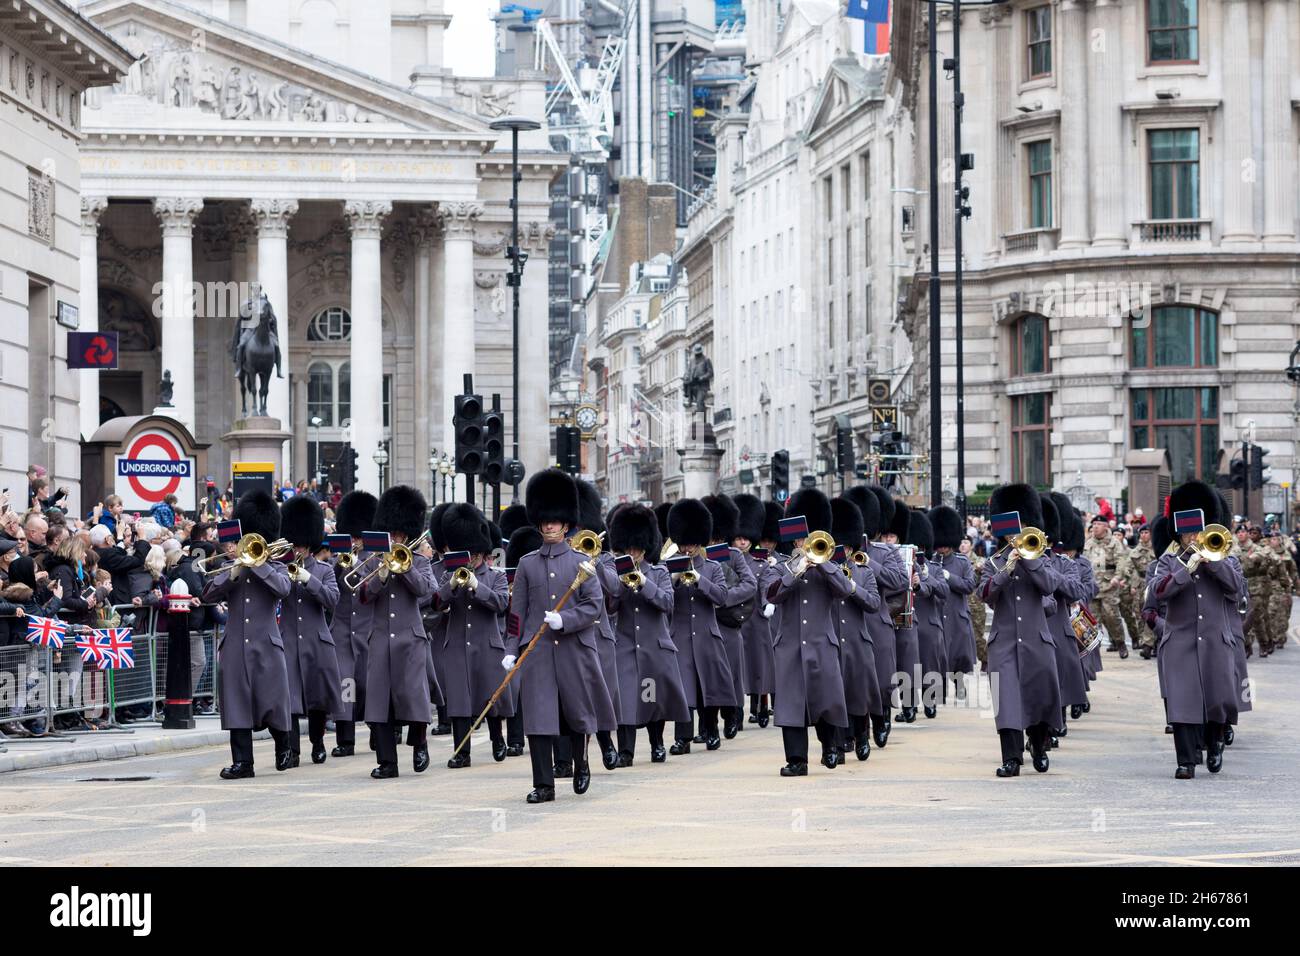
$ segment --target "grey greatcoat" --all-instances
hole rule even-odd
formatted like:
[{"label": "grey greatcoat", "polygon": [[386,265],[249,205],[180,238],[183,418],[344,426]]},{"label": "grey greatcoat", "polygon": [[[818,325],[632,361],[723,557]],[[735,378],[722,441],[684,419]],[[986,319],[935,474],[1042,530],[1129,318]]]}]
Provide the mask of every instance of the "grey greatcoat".
[{"label": "grey greatcoat", "polygon": [[1227,561],[1202,562],[1192,574],[1171,555],[1163,558],[1155,587],[1157,599],[1165,602],[1165,631],[1156,650],[1163,663],[1170,723],[1201,724],[1205,722],[1232,723],[1238,716],[1240,694],[1236,685],[1237,669],[1233,651],[1235,639],[1227,618],[1226,607],[1237,602],[1246,584],[1240,568]]},{"label": "grey greatcoat", "polygon": [[290,728],[289,688],[283,640],[276,622],[276,604],[290,593],[290,581],[283,563],[268,560],[255,567],[242,569],[236,579],[231,579],[231,570],[222,570],[204,590],[203,601],[210,604],[225,601],[228,606],[228,618],[218,642],[218,659],[220,676],[219,699],[223,730],[270,729],[286,731]]},{"label": "grey greatcoat", "polygon": [[[340,679],[341,705],[334,715],[337,720],[364,720],[368,644],[373,618],[373,605],[363,603],[343,581],[350,569],[344,569],[335,564],[332,568],[338,596],[331,620],[330,628],[333,635]],[[363,559],[359,554],[357,563]]]},{"label": "grey greatcoat", "polygon": [[1166,556],[1162,555],[1148,565],[1145,574],[1145,586],[1142,613],[1143,618],[1152,629],[1157,642],[1156,667],[1160,697],[1167,699],[1163,659],[1159,656],[1158,648],[1165,632],[1165,611],[1164,602],[1157,597],[1155,585],[1161,576],[1160,569],[1164,565]]},{"label": "grey greatcoat", "polygon": [[670,576],[665,567],[642,561],[638,568],[645,577],[645,584],[635,592],[618,583],[616,588],[606,593],[606,601],[615,622],[619,688],[618,721],[620,725],[641,726],[654,721],[686,721],[690,719],[689,707],[680,674],[678,651],[671,638],[669,616],[676,601]]},{"label": "grey greatcoat", "polygon": [[[559,735],[561,710],[569,732],[588,734],[616,729],[617,722],[612,700],[602,675],[596,631],[603,599],[599,581],[593,575],[576,590],[560,612],[563,630],[543,633],[517,675],[523,678],[519,698],[526,735]],[[547,544],[520,559],[512,588],[505,654],[517,656],[542,626],[545,613],[553,609],[577,576],[585,557],[566,542]]]},{"label": "grey greatcoat", "polygon": [[[479,584],[472,592],[465,588],[452,588],[452,574],[445,573],[435,592],[434,609],[442,619],[443,646],[439,679],[448,717],[477,717],[503,679],[501,661],[506,652],[498,616],[509,606],[509,592],[506,574],[485,564],[473,570]],[[514,715],[513,701],[504,693],[488,714],[493,717],[509,717]]]},{"label": "grey greatcoat", "polygon": [[949,671],[953,673],[972,673],[978,668],[978,663],[968,596],[975,589],[976,581],[974,570],[968,558],[959,552],[952,552],[941,557],[940,564],[943,571],[947,572],[946,579],[948,590],[943,609],[944,634]]},{"label": "grey greatcoat", "polygon": [[950,592],[941,567],[933,560],[922,559],[918,567],[923,568],[923,577],[916,596],[914,620],[918,637],[918,649],[922,670],[923,680],[928,683],[935,682],[941,694],[946,690],[946,676],[949,672],[943,615],[946,602]]},{"label": "grey greatcoat", "polygon": [[418,605],[433,592],[434,580],[429,558],[416,554],[406,574],[373,577],[362,588],[361,599],[374,606],[374,617],[367,661],[367,698],[364,716],[367,723],[387,723],[426,724],[430,722],[432,694],[430,682],[428,639]]},{"label": "grey greatcoat", "polygon": [[775,700],[775,721],[778,726],[807,727],[823,719],[837,727],[849,727],[838,643],[833,622],[837,599],[848,595],[856,588],[835,563],[829,561],[809,568],[799,577],[795,578],[789,563],[779,566],[779,576],[769,588],[768,600],[782,607],[782,620],[775,644],[777,686]]},{"label": "grey greatcoat", "polygon": [[672,639],[679,652],[678,660],[683,688],[688,703],[692,708],[735,706],[735,689],[729,661],[715,614],[715,608],[726,600],[727,592],[723,570],[719,563],[697,555],[691,563],[700,579],[695,586],[676,584],[674,609],[672,617]]},{"label": "grey greatcoat", "polygon": [[1003,557],[993,557],[987,565],[983,596],[994,612],[992,627],[988,640],[987,667],[992,682],[997,730],[1022,730],[1041,722],[1055,728],[1059,722],[1062,705],[1055,655],[1055,641],[1049,629],[1044,599],[1050,599],[1058,587],[1058,575],[1046,558],[1019,559],[1009,574]]},{"label": "grey greatcoat", "polygon": [[[602,672],[616,715],[621,712],[616,642],[613,623],[605,601],[602,601],[600,615],[597,628],[598,644]],[[598,578],[602,591],[607,595],[619,586],[615,556],[608,552],[602,552],[595,562],[598,572]]]},{"label": "grey greatcoat", "polygon": [[[1081,587],[1087,596],[1081,600],[1091,603],[1096,597],[1099,590],[1095,580],[1095,575],[1091,561],[1080,552],[1072,560]],[[1098,672],[1102,669],[1101,658],[1101,650],[1100,645],[1082,659],[1082,663],[1085,676],[1085,690],[1089,686],[1089,682],[1096,679]]]},{"label": "grey greatcoat", "polygon": [[280,628],[284,641],[292,715],[305,715],[309,710],[337,714],[342,710],[341,684],[335,639],[327,623],[328,615],[334,611],[338,600],[338,587],[332,566],[307,555],[299,564],[311,576],[306,584],[291,582],[291,590],[281,605]]},{"label": "grey greatcoat", "polygon": [[775,689],[775,680],[771,620],[762,614],[766,599],[767,588],[773,579],[774,571],[766,558],[759,559],[747,554],[743,560],[755,575],[756,593],[754,612],[740,629],[743,647],[744,675],[744,691],[752,695],[771,695]]},{"label": "grey greatcoat", "polygon": [[441,558],[430,559],[430,570],[432,577],[433,586],[428,596],[421,601],[422,618],[429,638],[426,656],[426,668],[434,704],[443,707],[446,703],[442,695],[440,677],[442,666],[441,658],[445,651],[447,622],[445,617],[435,610],[435,593],[449,573],[444,567]]},{"label": "grey greatcoat", "polygon": [[851,568],[855,586],[850,594],[836,599],[835,631],[839,642],[841,668],[843,679],[847,714],[858,716],[884,713],[886,704],[880,688],[874,651],[874,639],[867,622],[879,609],[881,602],[874,572],[869,565],[860,567],[855,565]]},{"label": "grey greatcoat", "polygon": [[[1253,692],[1249,692],[1249,680],[1244,640],[1244,591],[1236,601],[1229,601],[1225,598],[1225,617],[1234,636],[1233,654],[1236,666],[1235,675],[1237,689],[1238,713],[1247,712],[1253,709]],[[1223,559],[1230,562],[1244,581],[1244,574],[1238,559],[1234,554]]]},{"label": "grey greatcoat", "polygon": [[[1055,641],[1057,668],[1063,707],[1082,705],[1087,702],[1087,685],[1083,667],[1078,652],[1078,643],[1071,623],[1072,603],[1086,600],[1089,589],[1080,579],[1077,567],[1068,556],[1053,554],[1049,557],[1058,575],[1058,587],[1054,593],[1055,612],[1048,617]],[[1062,726],[1059,720],[1054,727]]]},{"label": "grey greatcoat", "polygon": [[[730,560],[723,568],[727,596],[719,607],[733,607],[748,601],[756,603],[758,578],[745,555],[733,546],[730,550]],[[743,627],[733,628],[719,622],[719,627],[732,675],[734,694],[733,707],[741,707],[744,703],[745,652],[743,634]],[[753,614],[761,615],[761,606],[754,608]]]},{"label": "grey greatcoat", "polygon": [[897,665],[895,629],[887,601],[902,595],[910,586],[901,555],[895,546],[873,541],[868,547],[869,567],[873,570],[880,598],[878,610],[867,617],[867,627],[871,635],[878,680],[884,710],[877,712],[887,714],[894,688]]}]

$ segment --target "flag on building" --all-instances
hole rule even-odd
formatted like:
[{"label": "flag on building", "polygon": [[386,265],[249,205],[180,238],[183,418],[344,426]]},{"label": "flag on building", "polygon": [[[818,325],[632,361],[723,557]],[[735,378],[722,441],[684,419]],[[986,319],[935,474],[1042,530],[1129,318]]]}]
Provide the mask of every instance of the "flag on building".
[{"label": "flag on building", "polygon": [[849,0],[847,14],[850,19],[860,21],[860,26],[852,24],[854,35],[860,27],[863,33],[862,52],[871,55],[884,55],[890,53],[890,0]]}]

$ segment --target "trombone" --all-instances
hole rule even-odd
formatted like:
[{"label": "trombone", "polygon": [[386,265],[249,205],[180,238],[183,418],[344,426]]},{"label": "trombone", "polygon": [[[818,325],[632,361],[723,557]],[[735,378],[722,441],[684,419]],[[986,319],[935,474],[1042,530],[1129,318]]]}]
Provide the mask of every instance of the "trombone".
[{"label": "trombone", "polygon": [[574,550],[583,554],[589,561],[595,558],[602,552],[604,533],[597,534],[589,530],[584,529],[576,534],[571,541],[571,545]]},{"label": "trombone", "polygon": [[[281,538],[269,543],[259,533],[251,532],[241,536],[236,548],[236,556],[231,563],[249,567],[257,567],[269,560],[279,559],[292,551],[293,546],[285,539]],[[206,564],[202,573],[206,576],[212,576],[231,569],[229,565],[207,570]]]},{"label": "trombone", "polygon": [[831,535],[823,531],[814,531],[807,536],[805,546],[798,562],[792,572],[796,578],[800,576],[807,570],[808,565],[820,565],[829,560],[835,551],[836,543]]},{"label": "trombone", "polygon": [[994,557],[1003,555],[1009,550],[1015,550],[1021,559],[1033,559],[1041,557],[1049,545],[1045,533],[1036,527],[1026,527],[1006,545],[996,553]]},{"label": "trombone", "polygon": [[[1203,561],[1215,562],[1223,560],[1230,553],[1232,545],[1231,533],[1225,526],[1217,524],[1210,524],[1198,533],[1189,550]],[[1181,549],[1178,555],[1178,559],[1185,567],[1189,567],[1188,562],[1183,559]]]},{"label": "trombone", "polygon": [[339,567],[346,571],[352,568],[356,561],[358,556],[358,551],[355,547],[347,552],[340,553],[337,557],[335,562],[337,567]]},{"label": "trombone", "polygon": [[362,565],[353,568],[344,578],[344,583],[354,592],[385,568],[391,575],[399,575],[407,573],[412,568],[414,553],[428,536],[427,530],[410,544],[398,543],[393,545],[391,550],[378,556],[379,564],[358,581],[357,577]]}]

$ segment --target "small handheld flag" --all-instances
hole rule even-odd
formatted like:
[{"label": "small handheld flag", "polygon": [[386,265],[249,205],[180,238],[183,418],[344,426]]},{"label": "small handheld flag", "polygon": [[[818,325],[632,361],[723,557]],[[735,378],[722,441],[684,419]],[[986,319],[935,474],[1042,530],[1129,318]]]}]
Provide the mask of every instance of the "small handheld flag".
[{"label": "small handheld flag", "polygon": [[991,533],[995,538],[1018,535],[1022,529],[1020,513],[1017,511],[991,515],[989,521]]},{"label": "small handheld flag", "polygon": [[846,547],[841,544],[836,546],[832,554],[832,561],[839,563],[844,563],[847,559]]},{"label": "small handheld flag", "polygon": [[1174,512],[1174,530],[1177,535],[1192,533],[1198,533],[1204,530],[1205,526],[1204,513],[1201,508]]},{"label": "small handheld flag", "polygon": [[758,547],[752,547],[749,553],[755,558],[759,560],[766,560],[770,553],[769,549]]},{"label": "small handheld flag", "polygon": [[615,564],[616,573],[621,576],[631,573],[636,570],[636,562],[631,555],[616,555]]},{"label": "small handheld flag", "polygon": [[706,557],[711,560],[723,563],[729,562],[731,557],[730,546],[724,543],[717,543],[719,544],[709,545],[706,550]]},{"label": "small handheld flag", "polygon": [[677,555],[666,560],[665,566],[670,573],[680,573],[689,570],[692,565],[692,560],[690,556],[684,555]]},{"label": "small handheld flag", "polygon": [[363,550],[371,552],[381,552],[385,553],[391,550],[391,538],[389,532],[379,531],[363,531],[361,537]]},{"label": "small handheld flag", "polygon": [[779,533],[781,541],[793,541],[807,536],[809,532],[808,522],[805,516],[800,515],[779,519]]},{"label": "small handheld flag", "polygon": [[470,562],[470,552],[466,551],[457,551],[445,553],[442,564],[444,569],[449,570],[455,570],[468,565]]},{"label": "small handheld flag", "polygon": [[101,649],[101,653],[105,655],[109,663],[101,665],[101,669],[122,669],[134,667],[132,631],[129,627],[104,629],[96,631]]},{"label": "small handheld flag", "polygon": [[219,522],[217,526],[218,541],[222,543],[232,543],[237,542],[241,539],[242,535],[241,525],[239,520],[232,519]]},{"label": "small handheld flag", "polygon": [[83,662],[90,663],[98,667],[102,666],[103,656],[103,650],[98,642],[97,632],[90,628],[76,634],[75,646],[80,653]]},{"label": "small handheld flag", "polygon": [[57,649],[62,649],[68,625],[64,622],[55,619],[32,615],[28,617],[27,632],[26,638],[29,643]]},{"label": "small handheld flag", "polygon": [[332,553],[337,554],[347,553],[351,551],[352,545],[352,540],[349,534],[334,533],[326,536],[326,543]]}]

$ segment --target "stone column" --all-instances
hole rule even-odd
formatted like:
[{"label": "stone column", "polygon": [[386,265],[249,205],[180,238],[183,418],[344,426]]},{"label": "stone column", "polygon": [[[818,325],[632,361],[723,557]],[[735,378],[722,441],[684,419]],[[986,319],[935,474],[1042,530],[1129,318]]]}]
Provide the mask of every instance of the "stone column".
[{"label": "stone column", "polygon": [[1077,248],[1088,243],[1090,239],[1088,218],[1091,175],[1088,168],[1088,147],[1087,34],[1086,11],[1081,0],[1061,0],[1059,20],[1062,28],[1060,64],[1055,67],[1063,85],[1061,98],[1060,133],[1061,172],[1058,178],[1062,217],[1059,248]]},{"label": "stone column", "polygon": [[[1122,151],[1117,145],[1123,142],[1123,117],[1119,106],[1124,98],[1124,85],[1122,35],[1122,11],[1117,0],[1098,0],[1095,11],[1096,42],[1090,44],[1090,61],[1092,69],[1092,126],[1089,138],[1093,152],[1093,167],[1095,175],[1088,177],[1095,186],[1096,201],[1093,206],[1096,217],[1093,244],[1097,246],[1122,246],[1126,244],[1124,181]],[[1060,183],[1057,189],[1064,194],[1065,184]]]},{"label": "stone column", "polygon": [[[414,428],[415,476],[428,475],[428,460],[432,446],[432,431],[430,415],[434,394],[430,380],[432,356],[431,343],[434,324],[433,273],[433,248],[442,233],[434,209],[420,210],[414,218],[414,232],[415,250],[413,268],[415,280],[414,352]],[[425,480],[417,478],[416,486],[423,486]],[[433,501],[436,497],[436,488],[428,500]]]},{"label": "stone column", "polygon": [[390,201],[346,201],[343,211],[350,224],[352,244],[351,267],[351,353],[351,444],[358,454],[359,488],[379,494],[379,467],[373,462],[373,456],[383,437],[382,414],[383,352],[381,262],[380,240],[383,220],[393,209]]},{"label": "stone column", "polygon": [[159,198],[154,200],[154,211],[161,223],[163,236],[162,331],[162,370],[170,371],[173,384],[172,407],[160,409],[159,414],[169,414],[193,432],[195,428],[194,360],[195,356],[192,239],[193,221],[203,207],[202,199],[191,198]]},{"label": "stone column", "polygon": [[[83,196],[81,198],[81,227],[79,297],[80,331],[91,332],[98,330],[98,254],[97,249],[99,220],[108,203],[107,197]],[[79,374],[79,426],[82,439],[89,439],[98,428],[100,419],[99,400],[99,370],[84,369]]]},{"label": "stone column", "polygon": [[[1253,225],[1253,201],[1251,177],[1246,177],[1242,162],[1252,158],[1252,146],[1249,11],[1248,0],[1223,0],[1223,61],[1224,67],[1222,115],[1224,119],[1223,134],[1223,243],[1252,242],[1258,238]],[[1207,143],[1201,142],[1202,157],[1206,154]]]},{"label": "stone column", "polygon": [[[526,478],[548,466],[550,457],[549,400],[549,301],[548,252],[556,228],[548,222],[531,222],[521,227],[520,246],[528,252],[520,294],[519,355],[514,357],[519,369],[519,395],[513,398],[519,402],[519,432],[520,458],[526,469]],[[513,447],[507,444],[507,458]],[[511,442],[514,437],[507,428]]]},{"label": "stone column", "polygon": [[[475,202],[453,202],[440,204],[437,215],[443,227],[443,320],[442,365],[443,392],[438,412],[443,423],[445,442],[449,453],[454,453],[454,437],[451,427],[455,396],[461,393],[464,374],[475,372],[475,326],[473,270],[474,260],[473,239],[474,225],[483,212],[482,204]],[[463,500],[465,489],[464,478],[455,476],[455,500]]]},{"label": "stone column", "polygon": [[[280,375],[274,375],[269,384],[267,403],[268,416],[280,420],[281,427],[294,428],[290,418],[289,374],[290,328],[287,297],[287,243],[288,221],[298,210],[297,200],[252,200],[250,209],[257,231],[257,271],[259,287],[267,296],[276,317],[281,356]],[[284,476],[294,480],[304,476],[300,473],[306,464],[294,455],[291,442],[287,442],[283,450]]]},{"label": "stone column", "polygon": [[1289,14],[1292,0],[1267,0],[1265,10],[1263,84],[1263,121],[1265,212],[1265,242],[1295,242],[1296,193],[1292,173],[1296,144],[1293,133],[1292,110],[1289,90],[1291,73],[1288,47],[1290,35]]}]

